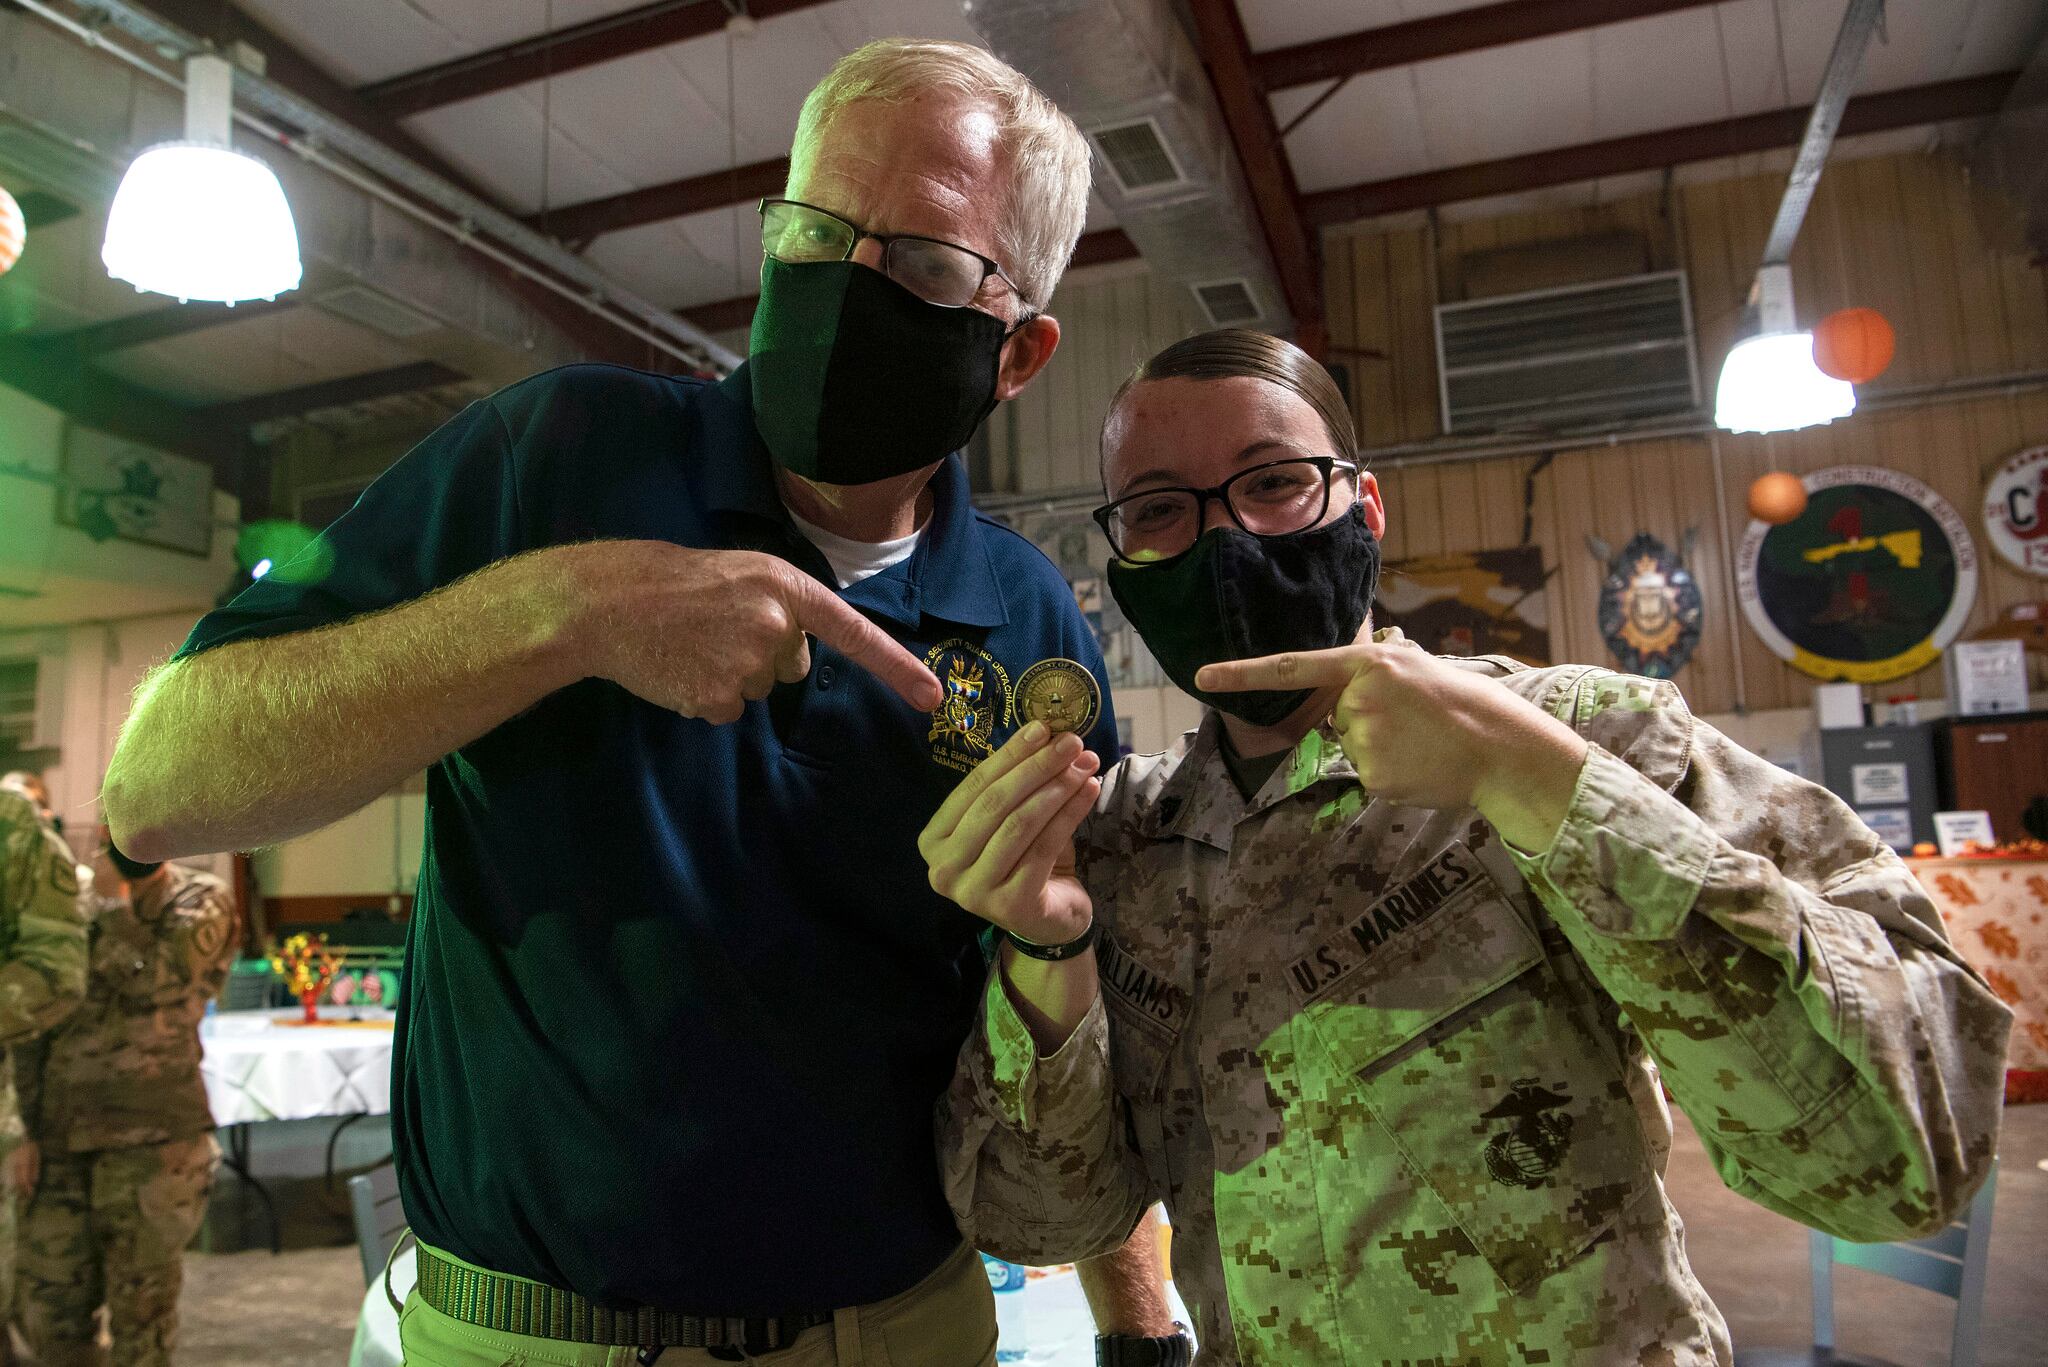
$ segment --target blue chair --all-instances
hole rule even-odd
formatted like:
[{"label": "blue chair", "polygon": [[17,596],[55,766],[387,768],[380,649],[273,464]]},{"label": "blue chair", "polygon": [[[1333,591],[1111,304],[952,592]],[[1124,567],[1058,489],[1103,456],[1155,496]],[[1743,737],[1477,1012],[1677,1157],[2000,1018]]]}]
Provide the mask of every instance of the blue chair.
[{"label": "blue chair", "polygon": [[367,1287],[376,1285],[396,1247],[406,1235],[408,1222],[399,1197],[395,1168],[387,1163],[366,1174],[351,1177],[347,1184],[360,1259]]},{"label": "blue chair", "polygon": [[1806,1350],[1762,1348],[1735,1352],[1735,1367],[1898,1367],[1884,1359],[1836,1352],[1833,1306],[1833,1271],[1836,1264],[1855,1267],[1942,1294],[1957,1301],[1949,1358],[1951,1367],[1978,1367],[1979,1339],[1997,1174],[1995,1159],[1980,1189],[1963,1216],[1936,1235],[1918,1240],[1873,1244],[1850,1243],[1817,1231],[1810,1232],[1810,1255],[1813,1290],[1813,1348]]}]

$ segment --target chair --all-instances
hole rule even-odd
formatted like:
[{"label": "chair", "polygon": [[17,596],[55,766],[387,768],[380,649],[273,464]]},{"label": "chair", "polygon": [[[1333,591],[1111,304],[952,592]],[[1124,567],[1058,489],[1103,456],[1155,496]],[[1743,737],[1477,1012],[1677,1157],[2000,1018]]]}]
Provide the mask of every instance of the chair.
[{"label": "chair", "polygon": [[219,1001],[220,1009],[224,1011],[259,1009],[269,1005],[270,989],[274,975],[267,961],[243,960],[236,963],[225,980]]},{"label": "chair", "polygon": [[1995,1159],[1980,1189],[1963,1216],[1935,1235],[1924,1239],[1876,1244],[1849,1243],[1817,1231],[1810,1232],[1810,1255],[1813,1290],[1813,1347],[1795,1350],[1763,1348],[1735,1352],[1735,1367],[1897,1367],[1883,1359],[1834,1351],[1833,1270],[1836,1264],[1856,1267],[1948,1296],[1956,1301],[1949,1367],[1976,1367],[1997,1174]]},{"label": "chair", "polygon": [[375,1285],[382,1275],[393,1250],[404,1236],[408,1222],[400,1200],[395,1167],[387,1163],[369,1173],[351,1177],[347,1183],[354,1226],[367,1288]]}]

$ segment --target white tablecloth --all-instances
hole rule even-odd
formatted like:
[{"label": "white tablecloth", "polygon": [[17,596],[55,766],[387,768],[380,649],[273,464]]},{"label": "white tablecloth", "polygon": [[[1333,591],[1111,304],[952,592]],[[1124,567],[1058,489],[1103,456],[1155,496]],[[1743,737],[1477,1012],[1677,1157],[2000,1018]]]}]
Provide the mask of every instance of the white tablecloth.
[{"label": "white tablecloth", "polygon": [[363,1012],[387,1022],[386,1028],[335,1025],[295,1026],[278,1024],[278,1011],[219,1012],[201,1021],[202,1075],[216,1125],[389,1112],[393,1032],[388,1026],[390,1013]]},{"label": "white tablecloth", "polygon": [[[1025,1329],[1029,1350],[1023,1367],[1092,1367],[1094,1360],[1094,1327],[1078,1277],[1070,1266],[1052,1269],[1032,1269],[1024,1291],[1026,1307]],[[396,1316],[381,1282],[367,1291],[349,1358],[349,1367],[399,1367],[402,1361]],[[391,1271],[391,1288],[402,1304],[416,1277],[415,1253],[410,1245],[395,1258]],[[1186,1324],[1190,1318],[1172,1282],[1167,1287],[1170,1306],[1175,1318]]]}]

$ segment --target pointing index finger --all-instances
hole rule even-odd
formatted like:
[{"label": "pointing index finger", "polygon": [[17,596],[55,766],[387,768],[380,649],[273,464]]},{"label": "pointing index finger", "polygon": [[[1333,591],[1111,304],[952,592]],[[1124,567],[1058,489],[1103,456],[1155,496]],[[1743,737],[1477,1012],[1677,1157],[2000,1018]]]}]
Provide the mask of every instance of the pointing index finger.
[{"label": "pointing index finger", "polygon": [[1346,684],[1371,661],[1375,646],[1354,645],[1322,650],[1293,652],[1206,665],[1196,675],[1196,686],[1210,692],[1233,692],[1257,690],[1288,690]]},{"label": "pointing index finger", "polygon": [[944,693],[935,675],[924,664],[874,624],[814,580],[800,574],[790,574],[786,603],[800,628],[872,672],[914,707],[927,712],[939,706]]}]

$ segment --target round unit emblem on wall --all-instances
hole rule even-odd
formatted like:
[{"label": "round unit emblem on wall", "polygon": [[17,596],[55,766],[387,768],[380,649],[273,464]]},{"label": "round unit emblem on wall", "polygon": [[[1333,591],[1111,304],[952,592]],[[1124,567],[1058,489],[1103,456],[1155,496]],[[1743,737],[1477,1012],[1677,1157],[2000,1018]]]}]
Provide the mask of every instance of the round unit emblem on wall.
[{"label": "round unit emblem on wall", "polygon": [[1739,597],[1752,628],[1775,654],[1813,677],[1869,683],[1899,678],[1929,665],[1959,633],[1973,604],[1977,577],[1976,551],[1963,519],[1947,501],[1913,477],[1880,467],[1838,466],[1815,472],[1802,479],[1810,499],[1803,514],[1779,526],[1750,522],[1737,557]]},{"label": "round unit emblem on wall", "polygon": [[2008,562],[2029,573],[2048,577],[2048,444],[2024,450],[2003,464],[1988,480],[1984,497],[1983,516],[1990,543]]}]

